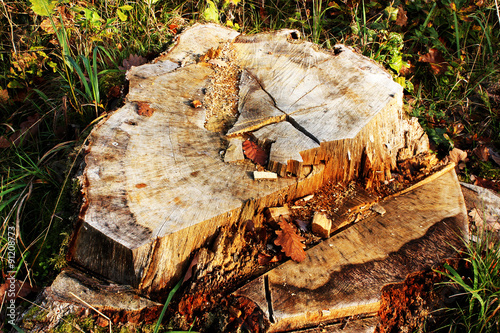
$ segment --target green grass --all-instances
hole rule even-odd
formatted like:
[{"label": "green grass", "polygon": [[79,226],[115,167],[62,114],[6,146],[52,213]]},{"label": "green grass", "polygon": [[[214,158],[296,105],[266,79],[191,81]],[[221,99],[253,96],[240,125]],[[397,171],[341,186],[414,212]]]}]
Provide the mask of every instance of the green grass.
[{"label": "green grass", "polygon": [[472,333],[491,332],[500,332],[500,241],[495,233],[482,230],[474,240],[466,244],[466,251],[465,256],[466,268],[459,272],[445,263],[444,266],[447,272],[439,272],[450,279],[445,283],[453,285],[462,291],[461,293],[453,296],[465,298],[458,302],[456,307],[449,309],[451,313],[449,317],[451,322],[449,325],[449,332],[468,332]]},{"label": "green grass", "polygon": [[[125,90],[124,72],[118,68],[130,55],[140,55],[150,60],[168,48],[177,32],[193,23],[214,20],[248,34],[284,28],[298,29],[304,38],[327,48],[337,43],[344,43],[382,64],[405,89],[405,98],[410,115],[417,116],[438,150],[445,154],[452,146],[472,150],[481,141],[500,152],[500,22],[498,3],[492,0],[476,2],[470,0],[408,1],[292,1],[270,0],[261,8],[261,1],[215,0],[210,13],[208,1],[189,1],[161,0],[129,2],[124,0],[68,2],[40,0],[26,1],[2,1],[0,9],[4,18],[0,22],[0,138],[0,212],[1,230],[0,246],[2,273],[6,272],[7,231],[9,226],[16,226],[16,265],[18,278],[25,278],[34,285],[45,286],[54,276],[52,270],[62,266],[65,240],[71,232],[73,222],[76,217],[78,200],[71,178],[78,165],[81,149],[92,126],[122,100],[119,91]],[[498,166],[491,162],[482,162],[472,159],[467,170],[477,170],[479,176],[499,181]],[[469,295],[480,295],[484,304],[475,296],[471,296],[473,313],[494,308],[491,298],[473,290]],[[481,257],[477,248],[470,252],[471,261]],[[475,318],[471,312],[460,312],[463,318]],[[478,273],[489,269],[477,261]],[[437,57],[425,62],[432,50]],[[409,20],[404,21],[401,15],[404,10]],[[488,290],[479,282],[480,290]],[[450,271],[450,278],[457,277]]]}]

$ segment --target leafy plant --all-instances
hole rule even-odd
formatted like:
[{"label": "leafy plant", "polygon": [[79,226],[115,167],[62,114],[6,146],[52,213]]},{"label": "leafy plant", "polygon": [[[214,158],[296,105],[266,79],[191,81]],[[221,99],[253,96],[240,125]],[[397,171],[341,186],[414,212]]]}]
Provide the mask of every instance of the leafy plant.
[{"label": "leafy plant", "polygon": [[448,272],[439,272],[450,279],[449,284],[453,284],[461,288],[466,299],[463,303],[459,303],[456,308],[452,309],[458,316],[453,316],[454,320],[450,325],[450,332],[459,332],[463,330],[470,332],[500,332],[500,242],[497,237],[493,233],[483,230],[477,239],[467,244],[466,261],[471,271],[470,275],[465,276],[458,272],[448,264],[443,264]]}]

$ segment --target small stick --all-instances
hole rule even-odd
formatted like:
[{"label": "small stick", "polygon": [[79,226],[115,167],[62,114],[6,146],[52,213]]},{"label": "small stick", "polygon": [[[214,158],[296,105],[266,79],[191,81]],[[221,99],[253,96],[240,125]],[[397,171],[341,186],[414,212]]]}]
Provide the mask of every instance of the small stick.
[{"label": "small stick", "polygon": [[106,319],[108,320],[109,326],[109,332],[112,333],[111,321],[109,317],[108,317],[91,305],[76,295],[72,292],[69,292],[69,293],[87,306],[94,310],[95,311]]}]

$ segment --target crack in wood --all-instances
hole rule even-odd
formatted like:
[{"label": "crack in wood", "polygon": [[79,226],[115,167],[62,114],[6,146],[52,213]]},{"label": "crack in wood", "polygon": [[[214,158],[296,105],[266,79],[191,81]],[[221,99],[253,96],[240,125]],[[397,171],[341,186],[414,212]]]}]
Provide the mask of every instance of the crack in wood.
[{"label": "crack in wood", "polygon": [[[244,132],[253,132],[261,128],[271,124],[279,123],[285,121],[289,123],[296,129],[303,134],[312,140],[317,144],[320,145],[320,141],[311,133],[302,126],[286,112],[279,108],[274,98],[264,87],[257,77],[248,70],[244,70],[250,77],[254,79],[261,89],[271,100],[274,106],[278,111],[282,112],[284,116],[280,117],[274,117],[266,120],[257,125],[255,125],[251,128]],[[299,98],[292,104],[291,103],[290,108],[299,101],[320,85],[318,84],[306,93]],[[238,132],[233,134],[242,134]],[[301,110],[297,110],[296,112]]]},{"label": "crack in wood", "polygon": [[272,297],[270,289],[268,275],[264,275],[264,283],[265,297],[267,302],[269,315],[269,320],[271,323],[275,323],[273,309],[272,301]]},{"label": "crack in wood", "polygon": [[295,121],[292,117],[287,115],[286,120],[289,123],[296,129],[303,134],[308,137],[312,140],[319,145],[320,145],[320,141],[311,133]]}]

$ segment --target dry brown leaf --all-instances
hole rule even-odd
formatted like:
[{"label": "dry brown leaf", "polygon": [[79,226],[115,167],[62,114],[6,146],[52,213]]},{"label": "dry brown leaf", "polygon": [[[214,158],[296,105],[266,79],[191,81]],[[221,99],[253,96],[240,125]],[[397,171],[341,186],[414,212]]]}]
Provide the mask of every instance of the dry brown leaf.
[{"label": "dry brown leaf", "polygon": [[119,66],[119,69],[124,70],[128,70],[133,66],[139,66],[146,63],[148,61],[143,57],[135,54],[133,55],[129,55],[128,59],[124,59],[122,63],[122,66]]},{"label": "dry brown leaf", "polygon": [[484,229],[492,231],[500,231],[500,220],[496,217],[485,213],[481,214],[478,212],[476,208],[474,208],[469,212],[469,216],[471,217],[475,224],[478,229]]},{"label": "dry brown leaf", "polygon": [[137,101],[139,102],[136,102],[138,107],[137,112],[139,115],[149,117],[153,115],[154,111],[154,110],[147,102],[143,102]]},{"label": "dry brown leaf", "polygon": [[31,136],[35,136],[37,134],[40,123],[40,115],[36,114],[32,116],[28,116],[28,119],[24,121],[20,124],[20,129],[11,134],[9,138],[5,136],[0,137],[0,148],[9,148],[12,144],[16,146],[20,144],[27,134]]},{"label": "dry brown leaf", "polygon": [[4,136],[0,136],[0,148],[6,148],[10,147],[11,143],[11,142],[8,138]]},{"label": "dry brown leaf", "polygon": [[9,97],[8,90],[6,89],[0,89],[0,103],[5,104],[9,101]]},{"label": "dry brown leaf", "polygon": [[306,257],[306,253],[304,250],[305,246],[302,242],[305,238],[297,234],[295,228],[288,222],[282,217],[279,223],[281,230],[276,230],[275,232],[278,237],[274,240],[275,245],[281,246],[284,253],[293,260],[297,262],[303,261]]},{"label": "dry brown leaf", "polygon": [[407,23],[407,11],[404,10],[402,5],[399,5],[398,10],[397,18],[395,22],[396,25],[401,26],[405,26]]},{"label": "dry brown leaf", "polygon": [[193,100],[195,101],[192,101],[192,107],[197,108],[203,107],[201,106],[203,105],[201,101],[197,100]]},{"label": "dry brown leaf", "polygon": [[171,24],[169,24],[168,27],[170,31],[174,34],[177,34],[179,27],[177,24],[173,23]]},{"label": "dry brown leaf", "polygon": [[428,53],[419,57],[419,61],[429,63],[431,67],[432,71],[435,75],[440,75],[445,73],[447,69],[448,64],[442,56],[440,51],[436,49],[432,48],[430,48]]},{"label": "dry brown leaf", "polygon": [[481,144],[475,148],[474,147],[473,153],[477,158],[484,162],[487,162],[490,156],[489,150],[486,146]]},{"label": "dry brown leaf", "polygon": [[500,154],[499,154],[495,151],[493,149],[489,148],[489,152],[490,156],[497,165],[500,165]]},{"label": "dry brown leaf", "polygon": [[467,152],[461,150],[457,148],[452,149],[447,157],[449,161],[454,163],[459,166],[460,162],[466,162],[467,160]]},{"label": "dry brown leaf", "polygon": [[211,48],[207,51],[208,52],[201,57],[200,58],[200,62],[207,62],[212,59],[217,58],[219,55],[221,50],[219,48],[215,49],[216,48]]},{"label": "dry brown leaf", "polygon": [[[14,299],[18,297],[26,297],[31,293],[36,291],[36,288],[31,287],[29,283],[20,281],[16,279],[12,281],[7,279],[0,287],[0,299]],[[4,294],[7,292],[7,295]]]},{"label": "dry brown leaf", "polygon": [[[474,185],[480,186],[485,188],[490,189],[497,192],[500,192],[500,183],[498,182],[483,178],[479,177],[474,177],[473,182],[474,180]],[[471,176],[471,181],[472,179],[472,174]]]},{"label": "dry brown leaf", "polygon": [[245,156],[251,160],[255,163],[260,165],[263,166],[266,164],[267,160],[267,154],[264,149],[259,146],[255,143],[249,140],[245,140],[242,145]]},{"label": "dry brown leaf", "polygon": [[121,94],[121,87],[117,85],[114,86],[109,89],[109,90],[107,95],[108,99],[115,98],[119,98]]},{"label": "dry brown leaf", "polygon": [[259,265],[264,266],[268,264],[278,262],[279,260],[280,259],[276,256],[272,256],[264,253],[259,253],[258,256],[258,261]]},{"label": "dry brown leaf", "polygon": [[193,271],[193,267],[198,264],[201,252],[198,252],[192,259],[188,268],[183,279],[183,283],[184,282],[190,279],[192,276],[194,272]]}]

